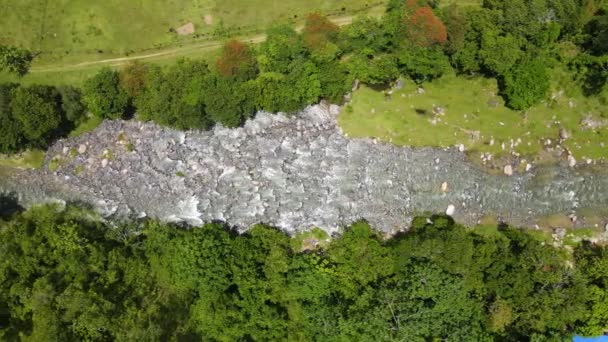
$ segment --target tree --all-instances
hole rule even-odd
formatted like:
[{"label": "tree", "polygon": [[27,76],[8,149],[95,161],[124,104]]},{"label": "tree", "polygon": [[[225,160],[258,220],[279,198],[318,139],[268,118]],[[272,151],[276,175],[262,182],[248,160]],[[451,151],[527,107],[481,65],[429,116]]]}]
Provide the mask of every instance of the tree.
[{"label": "tree", "polygon": [[447,7],[443,17],[447,32],[448,41],[445,45],[445,51],[450,55],[454,54],[465,47],[467,30],[469,30],[469,25],[464,14],[463,15],[461,8],[455,3],[453,3]]},{"label": "tree", "polygon": [[4,46],[0,45],[0,71],[6,70],[19,76],[23,76],[28,73],[32,60],[33,62],[34,57],[33,53],[28,50],[15,47],[11,46]]},{"label": "tree", "polygon": [[120,86],[131,98],[135,98],[139,96],[143,91],[145,84],[146,74],[148,69],[147,65],[136,60],[126,65],[119,73]]},{"label": "tree", "polygon": [[150,66],[146,78],[144,92],[134,101],[138,111],[138,118],[142,120],[152,120],[158,124],[181,129],[208,129],[214,124],[207,114],[204,101],[206,78],[209,73],[208,65],[203,61],[189,60],[181,60],[164,71],[158,66]]},{"label": "tree", "polygon": [[427,47],[436,44],[442,44],[447,42],[447,29],[441,20],[436,16],[431,8],[427,6],[420,7],[416,6],[413,10],[412,14],[406,16],[406,26],[407,38],[414,46],[423,47]]},{"label": "tree", "polygon": [[345,64],[337,61],[331,61],[333,62],[323,63],[318,65],[319,71],[318,75],[321,89],[320,97],[334,103],[341,103],[345,94],[351,89],[354,80]]},{"label": "tree", "polygon": [[408,76],[417,82],[423,82],[432,80],[440,77],[451,70],[451,66],[449,60],[439,48],[420,48],[406,49],[399,54],[399,62],[400,68],[404,74]]},{"label": "tree", "polygon": [[27,87],[19,87],[14,90],[11,102],[11,112],[15,119],[21,124],[24,136],[31,145],[38,147],[44,146],[52,138],[60,133],[60,128],[64,120],[61,104],[61,96],[55,88],[50,86],[34,85]]},{"label": "tree", "polygon": [[374,85],[386,84],[398,77],[399,73],[397,65],[397,58],[391,54],[387,54],[383,55],[379,55],[373,58],[364,57],[359,55],[351,56],[347,62],[347,66],[352,77],[359,80],[364,83]]},{"label": "tree", "polygon": [[286,74],[291,70],[289,68],[293,61],[307,57],[307,52],[301,36],[296,33],[294,29],[286,25],[278,25],[270,28],[267,33],[267,40],[259,46],[258,63],[262,72],[276,72]]},{"label": "tree", "polygon": [[230,40],[223,46],[222,54],[218,59],[216,63],[217,70],[219,74],[225,77],[233,77],[239,80],[245,81],[254,78],[257,73],[257,64],[254,53],[249,46],[237,40]]},{"label": "tree", "polygon": [[255,103],[253,86],[253,82],[241,82],[235,79],[216,75],[211,73],[205,80],[203,99],[205,105],[205,109],[211,120],[226,127],[239,127],[245,120],[253,115],[255,110]]},{"label": "tree", "polygon": [[483,33],[481,44],[481,49],[479,52],[479,56],[483,62],[484,67],[493,75],[503,75],[507,73],[523,55],[523,53],[520,48],[520,43],[517,38],[509,34],[505,36],[501,36],[495,31],[487,31]]},{"label": "tree", "polygon": [[61,96],[61,100],[62,110],[66,118],[74,127],[83,122],[86,117],[86,106],[82,102],[82,95],[81,90],[75,87],[69,86],[61,86],[57,88],[57,89]]},{"label": "tree", "polygon": [[318,12],[307,14],[305,21],[305,25],[302,33],[303,39],[308,49],[312,51],[315,51],[324,49],[328,43],[332,43],[336,41],[339,31],[339,27],[333,23],[320,13]]},{"label": "tree", "polygon": [[306,106],[317,102],[321,93],[321,84],[319,79],[318,68],[311,62],[300,59],[292,62],[288,68],[291,71],[287,74],[272,72],[262,73],[256,80],[256,91],[257,107],[264,110],[272,112],[294,112]]},{"label": "tree", "polygon": [[503,81],[503,88],[502,92],[505,97],[507,106],[517,110],[523,110],[528,108],[537,103],[545,97],[549,89],[549,79],[544,62],[540,59],[531,59],[518,64],[505,75]]},{"label": "tree", "polygon": [[355,19],[351,25],[340,31],[339,45],[342,51],[349,53],[355,52],[358,54],[369,57],[386,52],[390,49],[392,38],[390,34],[385,28],[383,22],[376,18],[370,17],[361,17]]},{"label": "tree", "polygon": [[23,138],[22,126],[18,120],[13,115],[10,105],[12,97],[12,92],[19,86],[16,84],[7,83],[5,84],[0,84],[0,153],[10,153],[15,152],[22,148]]},{"label": "tree", "polygon": [[83,87],[84,97],[84,101],[91,112],[97,117],[105,119],[119,119],[125,117],[128,112],[129,106],[129,95],[120,85],[120,78],[118,73],[107,67],[105,67],[98,72],[95,76],[86,80]]},{"label": "tree", "polygon": [[592,54],[599,56],[608,53],[608,14],[604,13],[603,15],[596,16],[587,26],[587,30],[589,39],[586,45]]}]

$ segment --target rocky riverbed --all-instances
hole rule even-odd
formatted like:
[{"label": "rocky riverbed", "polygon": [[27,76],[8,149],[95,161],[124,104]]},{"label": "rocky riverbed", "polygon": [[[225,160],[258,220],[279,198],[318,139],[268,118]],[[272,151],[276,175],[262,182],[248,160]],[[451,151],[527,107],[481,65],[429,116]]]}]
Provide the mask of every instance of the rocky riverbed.
[{"label": "rocky riverbed", "polygon": [[26,205],[49,200],[76,201],[90,204],[106,216],[147,216],[170,221],[185,221],[192,224],[220,220],[243,229],[261,221],[291,232],[320,227],[331,232],[360,218],[365,218],[376,228],[386,232],[393,232],[408,227],[412,217],[423,212],[450,212],[457,220],[467,224],[475,224],[482,216],[491,215],[516,225],[534,226],[538,218],[554,214],[569,215],[584,225],[583,212],[592,212],[595,220],[603,220],[608,204],[608,178],[605,174],[576,168],[550,167],[512,176],[491,175],[473,166],[457,148],[445,150],[428,148],[418,149],[399,147],[366,139],[350,139],[342,135],[336,123],[339,107],[318,105],[309,108],[293,117],[261,113],[238,129],[217,128],[208,132],[182,132],[135,121],[107,121],[94,131],[80,137],[58,141],[48,152],[45,166],[40,171],[21,171],[3,180],[3,190],[18,193],[21,201]]}]

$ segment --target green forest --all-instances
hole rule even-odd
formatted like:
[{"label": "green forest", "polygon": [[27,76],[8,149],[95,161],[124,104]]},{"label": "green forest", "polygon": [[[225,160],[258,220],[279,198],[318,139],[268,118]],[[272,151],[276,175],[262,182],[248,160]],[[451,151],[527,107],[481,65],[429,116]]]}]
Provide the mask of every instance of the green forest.
[{"label": "green forest", "polygon": [[590,335],[602,334],[608,327],[608,249],[585,241],[572,250],[554,247],[536,238],[526,230],[505,226],[471,229],[454,223],[451,218],[443,216],[421,217],[414,219],[410,231],[385,239],[364,221],[356,222],[331,239],[319,230],[291,237],[271,227],[258,225],[241,234],[220,223],[188,228],[148,221],[119,224],[101,222],[91,212],[75,207],[43,206],[5,216],[0,228],[0,339],[36,341],[284,341],[561,341],[575,333]]}]

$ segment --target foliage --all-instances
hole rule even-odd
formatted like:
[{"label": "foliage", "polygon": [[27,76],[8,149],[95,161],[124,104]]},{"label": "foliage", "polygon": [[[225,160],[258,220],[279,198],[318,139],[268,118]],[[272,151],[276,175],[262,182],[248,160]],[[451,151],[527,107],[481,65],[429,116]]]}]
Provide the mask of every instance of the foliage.
[{"label": "foliage", "polygon": [[145,82],[147,70],[147,66],[143,63],[136,60],[136,61],[130,63],[122,69],[119,73],[119,80],[121,88],[132,98],[136,98],[142,93],[145,86]]},{"label": "foliage", "polygon": [[504,76],[504,88],[503,92],[508,106],[513,109],[520,110],[526,109],[537,103],[545,97],[549,89],[549,77],[547,73],[545,64],[542,58],[530,61],[526,61],[517,65],[509,72]]},{"label": "foliage", "polygon": [[129,95],[120,85],[120,80],[119,73],[107,67],[102,69],[93,77],[85,81],[83,88],[84,97],[84,101],[91,113],[98,117],[106,119],[118,119],[126,116],[129,106]]},{"label": "foliage", "polygon": [[339,31],[339,27],[335,24],[334,24],[319,12],[311,13],[306,16],[306,20],[302,35],[305,44],[309,50],[314,51],[320,50],[326,47],[326,45],[337,40],[337,38]]},{"label": "foliage", "polygon": [[411,5],[416,1],[409,0],[407,10],[411,11],[411,14],[406,12],[406,23],[405,23],[408,40],[418,47],[427,47],[435,44],[439,44],[447,42],[447,30],[443,22],[436,16],[431,8],[427,6],[418,6],[417,4]]},{"label": "foliage", "polygon": [[19,86],[16,84],[0,84],[0,153],[8,153],[18,151],[22,146],[23,135],[21,123],[14,117],[10,106],[13,90]]},{"label": "foliage", "polygon": [[406,49],[399,54],[399,64],[403,74],[418,82],[423,82],[432,80],[440,77],[451,70],[451,66],[448,57],[440,50],[436,48],[414,48],[410,49]]},{"label": "foliage", "polygon": [[30,65],[34,58],[33,53],[28,50],[16,47],[10,46],[0,45],[0,71],[6,70],[19,76],[23,76],[29,72]]},{"label": "foliage", "polygon": [[562,251],[535,239],[525,231],[504,227],[490,235],[455,224],[449,216],[416,217],[409,232],[384,241],[365,221],[355,223],[327,245],[314,251],[300,251],[286,234],[260,224],[239,235],[218,223],[187,230],[153,221],[110,227],[97,221],[90,213],[70,206],[62,210],[52,205],[24,211],[14,210],[0,224],[0,333],[1,339],[54,340],[369,340],[376,338],[387,340],[564,340],[576,332],[598,334],[606,328],[607,248],[584,242],[575,249],[571,267]]},{"label": "foliage", "polygon": [[135,101],[138,112],[139,118],[143,120],[153,120],[159,124],[182,129],[205,129],[211,127],[212,123],[206,112],[203,98],[204,92],[205,79],[209,72],[207,64],[202,61],[195,61],[183,60],[164,71],[158,67],[150,67],[147,73],[144,91]]},{"label": "foliage", "polygon": [[216,63],[216,67],[219,74],[225,77],[233,77],[242,80],[248,80],[253,78],[256,76],[257,72],[256,60],[252,50],[245,44],[237,40],[230,40],[224,45],[222,54]]},{"label": "foliage", "polygon": [[64,118],[62,106],[61,96],[55,87],[34,85],[34,86],[16,88],[12,94],[11,107],[11,111],[13,116],[20,125],[24,136],[31,146],[40,147],[45,146],[48,141],[53,137],[59,134]]},{"label": "foliage", "polygon": [[237,127],[241,124],[254,113],[255,106],[252,82],[240,82],[234,79],[210,74],[205,80],[204,88],[207,90],[202,94],[205,105],[205,109],[209,116],[209,119],[226,127]]}]

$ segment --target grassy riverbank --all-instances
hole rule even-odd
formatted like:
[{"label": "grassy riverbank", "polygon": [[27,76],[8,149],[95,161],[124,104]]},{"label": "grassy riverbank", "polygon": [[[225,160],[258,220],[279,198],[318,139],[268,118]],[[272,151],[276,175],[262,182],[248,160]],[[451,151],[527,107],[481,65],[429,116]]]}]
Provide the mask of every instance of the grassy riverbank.
[{"label": "grassy riverbank", "polygon": [[571,136],[564,144],[577,159],[608,159],[608,148],[604,147],[608,138],[608,127],[596,129],[582,129],[580,121],[590,116],[595,120],[603,120],[608,112],[597,98],[586,98],[577,90],[569,87],[565,75],[555,73],[550,99],[522,112],[508,109],[497,92],[497,83],[494,79],[447,76],[419,87],[411,81],[406,81],[402,90],[394,90],[390,97],[384,93],[365,87],[354,93],[352,103],[345,108],[338,120],[345,133],[352,137],[373,137],[399,145],[447,147],[463,144],[472,153],[489,153],[498,156],[513,152],[525,156],[531,156],[537,159],[541,158],[542,151],[549,138],[554,143],[559,137],[560,129],[565,129]]}]

